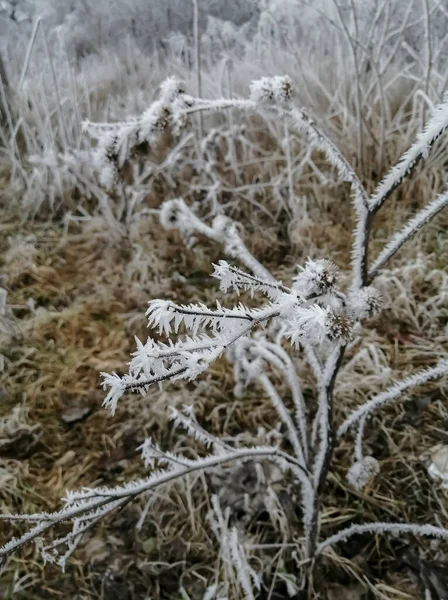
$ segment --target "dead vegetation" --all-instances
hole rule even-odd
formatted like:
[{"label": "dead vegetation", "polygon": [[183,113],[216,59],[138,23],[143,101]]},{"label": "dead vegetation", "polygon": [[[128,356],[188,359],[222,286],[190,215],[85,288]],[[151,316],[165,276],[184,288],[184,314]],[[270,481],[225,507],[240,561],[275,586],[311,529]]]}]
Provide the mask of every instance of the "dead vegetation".
[{"label": "dead vegetation", "polygon": [[[191,442],[169,428],[165,407],[195,401],[198,416],[214,434],[251,436],[263,427],[267,436],[275,419],[270,401],[254,388],[241,400],[234,399],[231,369],[221,360],[199,381],[150,392],[146,398],[130,397],[112,419],[101,407],[103,393],[98,386],[99,371],[122,370],[132,349],[132,336],[145,337],[144,309],[148,299],[159,296],[185,302],[196,300],[211,301],[216,285],[210,277],[209,260],[219,259],[219,249],[202,240],[192,252],[185,249],[177,233],[161,231],[155,217],[144,218],[125,238],[112,241],[103,222],[70,225],[67,232],[58,222],[21,224],[4,210],[0,247],[7,295],[8,332],[1,340],[6,365],[0,379],[1,391],[1,512],[31,512],[55,509],[65,490],[98,483],[121,483],[144,472],[136,448],[148,434],[166,448],[182,448]],[[143,523],[137,527],[146,500],[125,509],[90,532],[64,575],[52,566],[45,567],[37,560],[32,546],[10,560],[1,582],[1,597],[33,598],[201,598],[217,559],[217,544],[205,518],[209,507],[208,489],[217,489],[218,481],[197,475],[159,495]],[[348,353],[346,370],[352,374],[349,384],[335,390],[339,415],[376,389],[438,358],[446,349],[447,238],[445,234],[446,219],[443,215],[402,252],[380,282],[389,301],[384,314],[373,323],[363,356],[355,362],[356,342]],[[434,383],[428,389],[416,390],[409,401],[379,414],[368,435],[368,445],[382,463],[381,475],[363,492],[356,492],[346,483],[345,474],[351,451],[349,443],[338,451],[325,501],[324,528],[329,534],[334,526],[361,520],[432,521],[434,513],[446,520],[446,494],[429,480],[421,454],[438,443],[448,443],[446,389]],[[443,545],[406,539],[360,538],[343,546],[341,553],[323,561],[320,576],[336,583],[328,587],[327,598],[354,597],[420,598],[418,575],[402,557],[405,551],[418,561],[420,556],[444,559]],[[349,256],[349,206],[328,192],[308,204],[309,219],[298,235],[284,217],[264,228],[253,219],[244,219],[246,244],[285,282],[308,255],[329,254],[343,267]],[[284,500],[280,511],[263,508],[259,490],[252,493],[251,474],[231,474],[233,490],[226,502],[236,505],[235,518],[244,519],[254,545],[253,556],[264,565],[267,588],[262,597],[282,598],[286,592],[284,574],[294,568],[294,543],[297,506],[287,481],[275,481]],[[387,210],[375,239],[383,239],[423,198],[432,174],[413,184]],[[14,534],[15,526],[2,524],[2,540]],[[143,250],[143,260],[136,258],[135,241]],[[245,494],[254,501],[251,507],[241,505]]]},{"label": "dead vegetation", "polygon": [[[148,435],[165,448],[198,451],[187,437],[171,430],[166,408],[194,402],[198,419],[213,433],[251,441],[283,435],[274,426],[278,418],[269,399],[257,388],[248,389],[242,399],[234,398],[232,370],[224,359],[217,362],[199,380],[128,398],[111,418],[101,406],[105,394],[99,387],[99,371],[122,372],[134,348],[133,335],[146,339],[146,301],[160,297],[184,303],[215,300],[217,289],[209,264],[223,258],[220,249],[204,239],[188,250],[177,232],[162,231],[155,214],[127,221],[119,198],[111,197],[115,230],[96,201],[69,187],[51,208],[47,205],[52,178],[30,179],[25,203],[5,178],[0,181],[0,286],[7,290],[6,313],[0,316],[0,354],[5,358],[0,377],[0,513],[28,513],[57,509],[66,490],[94,484],[121,484],[145,473],[137,448]],[[210,491],[217,492],[249,531],[251,558],[264,573],[264,588],[259,600],[287,598],[287,574],[297,568],[296,548],[298,509],[291,483],[263,465],[281,501],[279,506],[270,505],[250,466],[246,471],[226,471],[213,478],[198,474],[162,492],[147,511],[147,498],[142,498],[91,530],[64,573],[52,565],[44,566],[32,545],[10,558],[0,580],[0,598],[35,600],[54,598],[121,600],[200,600],[218,565],[219,546],[207,520]],[[194,135],[173,157],[172,171],[162,169],[145,181],[142,206],[152,212],[165,200],[181,195],[203,215],[209,215],[217,201],[229,216],[241,222],[245,242],[256,257],[287,284],[307,257],[330,257],[344,270],[350,259],[352,220],[348,185],[337,182],[318,152],[305,161],[306,148],[296,136],[289,137],[293,157],[295,204],[289,204],[282,130],[261,119],[232,120],[221,117],[203,126],[214,131],[200,147]],[[447,350],[448,280],[448,218],[443,213],[398,254],[378,281],[387,304],[363,338],[364,350],[358,354],[359,339],[346,352],[345,377],[336,390],[336,419],[392,381],[433,363]],[[378,413],[366,436],[367,447],[381,462],[381,472],[363,492],[357,492],[345,481],[353,445],[347,442],[337,451],[324,501],[324,533],[357,521],[434,522],[434,515],[448,527],[447,494],[428,477],[426,452],[438,444],[448,444],[448,417],[446,381],[415,389],[405,402]],[[320,572],[327,600],[377,598],[403,600],[422,598],[422,581],[446,587],[446,544],[408,537],[358,536],[323,560]],[[421,129],[411,100],[417,84],[396,85],[389,94],[384,146],[379,154],[378,132],[385,117],[375,102],[369,109],[364,156],[355,161],[354,118],[346,115],[353,82],[340,81],[334,94],[321,94],[321,84],[311,85],[314,112],[356,167],[369,192]],[[377,220],[371,250],[372,256],[406,219],[444,187],[446,167],[442,154],[437,155],[396,193]],[[90,75],[92,112],[99,114],[110,99],[112,118],[121,119],[129,88],[138,89],[135,113],[147,104],[146,78],[155,87],[149,60],[130,76],[120,65],[94,89],[95,73]],[[305,368],[301,371],[307,403],[315,402],[311,380]],[[0,521],[0,540],[8,539],[23,528]],[[130,186],[136,174],[128,163],[120,176]],[[162,164],[172,146],[171,142],[150,160]],[[23,214],[36,201],[36,220],[22,220]],[[63,219],[68,210],[75,216],[81,207],[86,220]],[[331,79],[332,67],[322,61],[323,81]],[[210,178],[203,168],[205,163],[214,165]],[[133,157],[136,163],[149,157],[144,153]]]}]

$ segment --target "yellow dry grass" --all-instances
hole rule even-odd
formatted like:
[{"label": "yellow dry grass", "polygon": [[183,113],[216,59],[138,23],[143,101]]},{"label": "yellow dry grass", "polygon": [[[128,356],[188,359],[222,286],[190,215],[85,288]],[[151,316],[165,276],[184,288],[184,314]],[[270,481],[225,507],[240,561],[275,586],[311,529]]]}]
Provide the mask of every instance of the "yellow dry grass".
[{"label": "yellow dry grass", "polygon": [[[94,484],[119,484],[145,473],[136,449],[146,436],[152,436],[166,449],[195,447],[184,435],[172,431],[166,416],[167,405],[195,402],[198,417],[213,433],[233,435],[246,431],[250,442],[260,426],[269,429],[276,420],[275,411],[261,391],[251,387],[242,400],[233,398],[231,367],[222,359],[198,381],[151,391],[146,397],[129,397],[111,418],[101,407],[103,393],[99,387],[99,371],[123,371],[134,347],[133,335],[143,338],[148,334],[143,316],[148,299],[160,296],[186,303],[195,300],[212,302],[218,288],[210,277],[211,263],[222,257],[220,248],[202,239],[193,251],[186,250],[176,232],[164,232],[151,216],[132,231],[131,238],[112,241],[104,224],[70,226],[67,234],[57,222],[22,224],[5,210],[0,231],[0,250],[11,312],[12,335],[1,340],[6,369],[0,376],[0,418],[8,419],[15,407],[23,407],[23,424],[11,436],[11,443],[0,446],[0,511],[27,513],[57,509],[66,490]],[[20,599],[71,598],[153,598],[179,598],[179,586],[184,588],[190,599],[200,599],[217,563],[217,546],[205,518],[209,505],[206,477],[198,476],[162,492],[140,531],[134,530],[143,501],[108,519],[89,534],[63,574],[53,566],[44,567],[32,544],[10,559],[0,584],[0,598],[10,598],[19,577],[29,575],[29,587],[13,596]],[[381,462],[382,472],[364,492],[354,492],[344,479],[352,454],[351,440],[344,441],[337,451],[324,500],[323,529],[327,534],[355,519],[433,522],[435,512],[447,527],[446,497],[429,480],[420,457],[424,450],[439,442],[448,443],[446,388],[437,383],[412,393],[413,400],[381,412],[369,429],[366,444]],[[361,341],[376,348],[384,371],[373,370],[369,361],[345,368],[336,389],[336,419],[391,380],[433,363],[447,349],[446,306],[434,307],[429,315],[418,310],[430,297],[445,293],[440,288],[448,256],[447,216],[442,215],[403,250],[392,264],[406,289],[406,301],[394,303],[394,287],[383,314],[370,324]],[[243,220],[247,245],[285,283],[291,280],[296,268],[307,256],[332,257],[343,269],[348,266],[352,220],[348,190],[344,184],[329,191],[315,183],[305,190],[316,202],[309,204],[310,223],[288,223],[284,217],[275,224],[251,211]],[[321,569],[324,577],[344,583],[367,576],[376,583],[375,592],[389,598],[418,598],[419,592],[400,562],[404,540],[381,537],[354,540],[344,556],[326,556]],[[392,200],[376,224],[373,254],[410,213],[433,196],[434,180],[431,170],[410,183]],[[35,253],[11,258],[7,238],[35,235]],[[274,527],[260,524],[252,539],[274,543],[278,538]],[[305,368],[301,368],[306,399],[313,404],[312,378]],[[267,550],[257,553],[261,564],[277,566],[279,556]],[[5,540],[22,527],[1,523],[1,540]],[[139,243],[148,259],[143,265],[135,259],[132,243]],[[422,270],[406,271],[420,253],[424,256]],[[426,541],[411,546],[413,551],[430,546]],[[354,357],[360,343],[347,353],[347,361]],[[285,554],[285,567],[295,568],[292,559]],[[380,283],[387,293],[388,280],[385,276]]]}]

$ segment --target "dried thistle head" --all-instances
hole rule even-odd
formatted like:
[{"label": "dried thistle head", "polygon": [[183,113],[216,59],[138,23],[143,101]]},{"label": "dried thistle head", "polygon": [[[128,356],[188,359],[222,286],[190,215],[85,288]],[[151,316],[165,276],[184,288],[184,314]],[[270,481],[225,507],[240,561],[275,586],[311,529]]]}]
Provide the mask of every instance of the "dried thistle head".
[{"label": "dried thistle head", "polygon": [[292,81],[289,76],[285,76],[280,78],[280,80],[277,84],[278,93],[279,99],[281,99],[283,103],[287,103],[291,101],[293,97],[294,90],[294,86]]},{"label": "dried thistle head", "polygon": [[340,342],[338,343],[344,344],[348,343],[352,338],[354,322],[350,315],[344,311],[330,308],[328,308],[325,323],[327,336],[330,340]]},{"label": "dried thistle head", "polygon": [[161,224],[163,228],[168,230],[178,228],[183,214],[182,208],[183,204],[182,200],[176,199],[172,199],[174,200],[165,201],[161,206],[159,218]]},{"label": "dried thistle head", "polygon": [[351,314],[357,319],[363,319],[371,317],[379,313],[381,309],[383,299],[381,293],[375,288],[371,286],[366,286],[355,292],[351,292],[348,297],[348,303]]},{"label": "dried thistle head", "polygon": [[260,79],[251,83],[250,90],[250,99],[260,105],[273,106],[276,104],[284,106],[289,104],[293,98],[294,88],[293,83],[290,77],[286,76],[277,76],[273,77],[263,77]]},{"label": "dried thistle head", "polygon": [[326,259],[314,260],[308,259],[302,271],[294,278],[293,283],[294,289],[306,296],[310,294],[324,294],[329,293],[335,289],[339,278],[339,272],[338,268],[333,262]]}]

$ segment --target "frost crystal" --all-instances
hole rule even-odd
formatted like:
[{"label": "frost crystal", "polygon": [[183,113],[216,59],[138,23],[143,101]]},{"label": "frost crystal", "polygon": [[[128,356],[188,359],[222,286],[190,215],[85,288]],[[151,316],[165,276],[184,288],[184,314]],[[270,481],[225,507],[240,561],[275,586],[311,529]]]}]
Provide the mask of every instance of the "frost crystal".
[{"label": "frost crystal", "polygon": [[381,293],[375,288],[370,286],[351,292],[348,298],[350,311],[356,319],[365,319],[373,316],[379,313],[381,309],[382,299]]},{"label": "frost crystal", "polygon": [[355,489],[360,490],[366,486],[370,479],[379,473],[380,469],[378,461],[373,456],[365,456],[362,460],[354,463],[350,468],[347,474],[347,480]]},{"label": "frost crystal", "polygon": [[180,95],[185,94],[186,90],[183,82],[176,77],[172,76],[167,78],[160,86],[160,96],[162,101],[170,103],[176,100]]},{"label": "frost crystal", "polygon": [[343,344],[347,343],[352,339],[353,326],[354,324],[352,318],[346,313],[342,311],[329,308],[327,311],[325,327],[326,325],[326,333],[329,339],[333,341],[337,341]]},{"label": "frost crystal", "polygon": [[250,98],[258,104],[270,106],[279,105],[287,105],[290,103],[293,96],[294,88],[292,81],[288,76],[278,76],[270,78],[264,77],[251,83],[250,90]]},{"label": "frost crystal", "polygon": [[293,344],[298,345],[304,340],[315,344],[319,344],[323,342],[325,338],[345,345],[351,338],[354,324],[352,318],[346,313],[340,310],[336,310],[329,307],[323,308],[316,303],[308,307],[299,307],[295,309],[294,314],[288,322],[288,327],[285,331],[285,337],[289,338]]},{"label": "frost crystal", "polygon": [[318,260],[314,260],[308,259],[305,266],[301,272],[295,277],[294,281],[293,288],[306,296],[313,294],[324,294],[332,291],[336,286],[338,279],[338,268],[334,263],[326,259]]}]

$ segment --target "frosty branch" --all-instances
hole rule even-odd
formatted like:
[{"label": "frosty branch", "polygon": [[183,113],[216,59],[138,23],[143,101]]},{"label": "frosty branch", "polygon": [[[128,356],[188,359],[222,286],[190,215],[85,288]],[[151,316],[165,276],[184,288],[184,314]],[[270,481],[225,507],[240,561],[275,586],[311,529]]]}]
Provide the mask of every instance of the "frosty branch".
[{"label": "frosty branch", "polygon": [[[419,229],[447,207],[448,193],[443,193],[421,210],[389,241],[369,268],[368,245],[374,218],[392,192],[409,176],[419,161],[426,157],[448,127],[448,100],[437,106],[421,135],[387,175],[370,198],[351,165],[337,147],[305,112],[294,105],[294,87],[289,77],[275,77],[253,82],[249,100],[205,100],[187,95],[183,85],[172,77],[162,85],[160,98],[139,117],[123,123],[86,124],[86,129],[98,142],[93,156],[102,185],[113,186],[125,161],[139,144],[156,145],[166,132],[180,136],[191,114],[236,109],[255,112],[266,118],[280,119],[296,129],[313,149],[322,152],[340,179],[351,185],[356,223],[353,234],[349,289],[340,289],[340,271],[330,259],[307,260],[288,286],[276,278],[245,246],[236,224],[221,213],[208,225],[180,198],[162,203],[159,222],[166,229],[176,229],[189,246],[197,233],[221,245],[225,254],[250,272],[222,260],[213,269],[222,293],[250,294],[252,298],[264,298],[258,308],[249,308],[242,302],[228,309],[217,302],[213,309],[199,303],[184,305],[162,300],[151,300],[147,313],[148,325],[168,340],[137,342],[127,375],[103,374],[103,386],[109,389],[103,404],[114,413],[123,394],[138,391],[145,395],[151,385],[195,379],[225,352],[233,364],[236,393],[243,395],[245,387],[258,384],[271,401],[284,428],[284,448],[259,445],[249,448],[225,442],[207,432],[196,420],[192,406],[173,412],[173,422],[214,452],[196,460],[164,451],[148,439],[142,449],[146,467],[155,469],[149,477],[122,487],[88,489],[68,494],[65,507],[56,513],[3,517],[34,524],[28,532],[0,549],[3,558],[29,541],[36,540],[45,558],[63,565],[87,529],[104,516],[143,493],[176,480],[199,469],[214,469],[226,462],[268,458],[293,473],[299,492],[306,556],[304,581],[310,583],[314,561],[325,549],[355,534],[396,532],[448,537],[448,529],[426,525],[375,523],[354,525],[321,541],[320,505],[337,440],[353,426],[359,428],[355,443],[355,461],[347,475],[354,488],[364,487],[380,468],[375,458],[362,455],[362,442],[366,423],[372,412],[390,402],[399,401],[407,390],[448,374],[448,360],[442,359],[437,366],[412,376],[372,398],[354,412],[334,431],[334,385],[355,327],[357,331],[381,309],[381,296],[372,284],[380,270]],[[232,534],[224,537],[229,542],[228,555],[247,591],[253,578],[244,553],[244,545]],[[314,404],[306,405],[298,367],[307,364],[316,381]],[[73,521],[71,533],[44,548],[41,538],[51,527],[64,521]],[[290,389],[294,414],[274,385],[277,372],[281,374]],[[65,555],[57,553],[60,545],[68,546]],[[286,351],[299,353],[300,363]],[[220,510],[215,501],[215,513]]]}]

